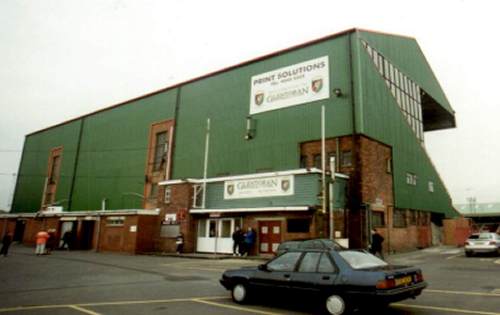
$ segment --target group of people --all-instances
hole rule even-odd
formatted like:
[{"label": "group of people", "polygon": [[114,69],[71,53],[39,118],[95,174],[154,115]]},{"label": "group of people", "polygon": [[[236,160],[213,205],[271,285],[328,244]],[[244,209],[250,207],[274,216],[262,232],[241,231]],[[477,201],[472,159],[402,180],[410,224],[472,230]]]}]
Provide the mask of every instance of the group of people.
[{"label": "group of people", "polygon": [[[50,254],[54,250],[56,249],[57,245],[57,240],[55,230],[52,229],[47,232],[43,230],[37,233],[35,237],[36,241],[36,246],[35,253],[37,256]],[[60,249],[68,249],[69,251],[69,246],[71,238],[71,231],[66,231],[63,235],[62,240],[63,242]]]},{"label": "group of people", "polygon": [[250,227],[248,227],[246,232],[244,232],[238,227],[236,227],[232,235],[233,243],[233,256],[247,256],[252,248],[256,240],[256,234],[254,230]]}]

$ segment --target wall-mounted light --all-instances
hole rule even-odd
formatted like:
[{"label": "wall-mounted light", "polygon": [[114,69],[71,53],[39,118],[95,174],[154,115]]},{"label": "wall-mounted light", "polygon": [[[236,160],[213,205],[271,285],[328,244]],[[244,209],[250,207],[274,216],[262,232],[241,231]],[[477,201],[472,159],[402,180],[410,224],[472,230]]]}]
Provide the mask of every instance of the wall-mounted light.
[{"label": "wall-mounted light", "polygon": [[251,116],[247,116],[246,119],[246,130],[244,138],[246,140],[250,140],[254,138],[255,136],[255,121]]},{"label": "wall-mounted light", "polygon": [[340,88],[336,88],[333,90],[333,94],[334,93],[336,97],[341,97],[343,94],[341,89]]}]

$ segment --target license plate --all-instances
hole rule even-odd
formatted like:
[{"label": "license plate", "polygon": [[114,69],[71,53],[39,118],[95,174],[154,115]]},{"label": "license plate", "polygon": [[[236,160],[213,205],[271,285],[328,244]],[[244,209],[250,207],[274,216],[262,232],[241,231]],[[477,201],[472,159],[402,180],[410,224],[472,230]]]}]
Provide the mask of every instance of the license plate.
[{"label": "license plate", "polygon": [[410,284],[412,281],[412,277],[410,276],[405,276],[407,277],[397,278],[395,280],[395,285],[397,286]]}]

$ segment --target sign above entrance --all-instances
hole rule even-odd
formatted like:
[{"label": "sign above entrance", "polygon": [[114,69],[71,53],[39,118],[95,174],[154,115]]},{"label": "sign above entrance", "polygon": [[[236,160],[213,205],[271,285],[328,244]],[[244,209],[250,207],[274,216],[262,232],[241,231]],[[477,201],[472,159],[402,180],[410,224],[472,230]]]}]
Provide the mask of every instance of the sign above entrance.
[{"label": "sign above entrance", "polygon": [[224,182],[224,199],[234,199],[255,198],[279,196],[289,196],[294,194],[294,175],[288,175],[286,176],[279,176],[255,178],[243,180],[233,180]]},{"label": "sign above entrance", "polygon": [[256,75],[251,77],[250,114],[255,114],[310,102],[330,98],[329,71],[329,60],[327,56],[314,59],[261,74]]}]

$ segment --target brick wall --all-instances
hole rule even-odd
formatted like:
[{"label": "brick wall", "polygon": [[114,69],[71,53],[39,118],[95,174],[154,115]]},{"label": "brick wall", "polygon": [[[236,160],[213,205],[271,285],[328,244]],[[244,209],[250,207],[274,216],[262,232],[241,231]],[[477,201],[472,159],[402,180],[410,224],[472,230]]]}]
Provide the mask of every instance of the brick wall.
[{"label": "brick wall", "polygon": [[134,254],[136,250],[137,232],[131,232],[129,227],[134,226],[138,227],[138,216],[125,216],[125,220],[123,225],[115,226],[109,225],[107,222],[107,216],[102,216],[100,223],[99,251],[120,252]]},{"label": "brick wall", "polygon": [[[162,197],[158,202],[161,206],[160,214],[156,229],[153,233],[153,238],[156,250],[167,252],[175,252],[176,248],[175,237],[161,237],[160,232],[161,226],[161,222],[164,218],[166,214],[176,214],[180,230],[184,236],[184,252],[194,252],[196,248],[196,227],[194,219],[188,212],[192,205],[193,185],[185,183],[187,184],[181,184],[171,185],[171,202],[166,205]],[[160,188],[160,196],[164,196],[165,186]]]},{"label": "brick wall", "polygon": [[466,218],[459,218],[455,219],[447,219],[443,220],[443,243],[446,245],[463,246],[465,242],[468,237],[472,232],[472,227],[471,220]]}]

